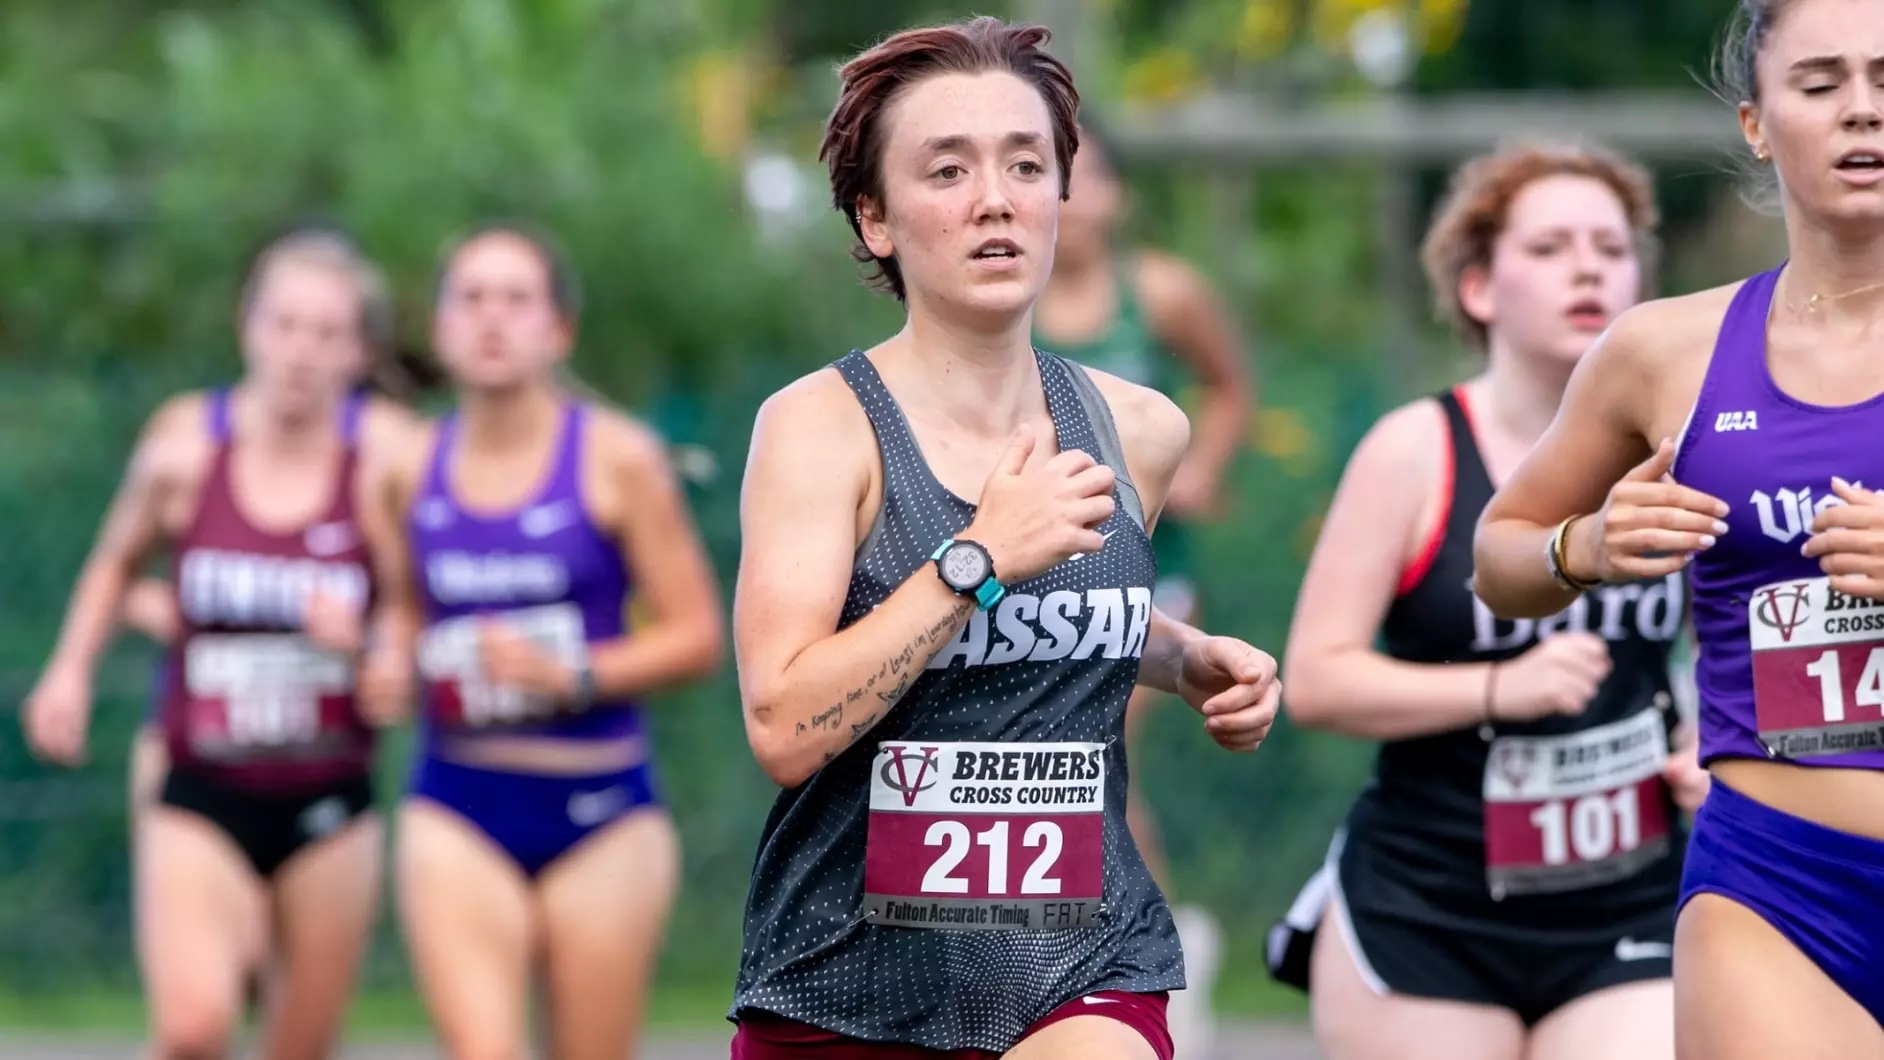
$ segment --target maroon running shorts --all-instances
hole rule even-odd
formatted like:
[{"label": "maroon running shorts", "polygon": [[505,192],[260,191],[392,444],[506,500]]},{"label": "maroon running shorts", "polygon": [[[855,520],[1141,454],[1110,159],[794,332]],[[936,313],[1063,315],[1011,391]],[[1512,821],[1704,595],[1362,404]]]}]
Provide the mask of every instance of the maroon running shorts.
[{"label": "maroon running shorts", "polygon": [[[998,1060],[999,1054],[981,1049],[936,1050],[912,1045],[876,1042],[846,1036],[756,1010],[741,1018],[731,1046],[731,1060],[807,1060],[814,1057],[824,1060]],[[1141,994],[1107,990],[1065,1003],[1028,1028],[1023,1039],[1055,1023],[1079,1016],[1100,1016],[1123,1023],[1139,1033],[1151,1045],[1159,1060],[1172,1060],[1174,1051],[1166,1020],[1167,992]]]}]

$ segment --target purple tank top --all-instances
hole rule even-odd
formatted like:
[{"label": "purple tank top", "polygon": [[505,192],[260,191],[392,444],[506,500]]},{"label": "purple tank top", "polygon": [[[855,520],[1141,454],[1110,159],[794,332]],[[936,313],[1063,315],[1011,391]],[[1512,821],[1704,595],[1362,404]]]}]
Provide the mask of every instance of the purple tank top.
[{"label": "purple tank top", "polygon": [[1873,488],[1884,486],[1884,449],[1866,442],[1884,432],[1884,394],[1846,407],[1812,405],[1785,394],[1773,380],[1767,362],[1767,322],[1779,268],[1747,279],[1732,300],[1672,469],[1675,480],[1727,502],[1729,532],[1691,564],[1692,605],[1699,646],[1700,746],[1702,764],[1723,757],[1775,758],[1809,765],[1884,769],[1884,603],[1832,591],[1816,560],[1800,555],[1816,513],[1839,503],[1830,484],[1833,476]]},{"label": "purple tank top", "polygon": [[562,713],[482,683],[476,663],[476,627],[483,616],[497,616],[564,662],[574,662],[587,645],[622,635],[631,580],[618,546],[596,528],[581,500],[580,475],[585,409],[574,402],[567,407],[551,471],[537,493],[523,506],[501,514],[469,510],[451,494],[449,470],[460,426],[455,413],[440,421],[429,471],[413,505],[410,527],[426,627],[420,653],[423,723],[427,743],[447,729],[457,737],[483,732],[583,739],[619,738],[642,730],[638,707],[629,701],[599,702],[584,712]]}]

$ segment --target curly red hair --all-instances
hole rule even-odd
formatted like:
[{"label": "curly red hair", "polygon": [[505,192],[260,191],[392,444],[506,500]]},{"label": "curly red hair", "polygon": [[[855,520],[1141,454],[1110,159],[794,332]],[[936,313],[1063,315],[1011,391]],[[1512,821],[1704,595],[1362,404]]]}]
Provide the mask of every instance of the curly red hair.
[{"label": "curly red hair", "polygon": [[1513,201],[1529,185],[1541,179],[1563,175],[1583,177],[1604,183],[1620,201],[1640,254],[1650,251],[1660,219],[1650,175],[1639,165],[1599,148],[1565,144],[1523,143],[1471,160],[1454,173],[1450,189],[1425,235],[1420,256],[1440,314],[1449,318],[1462,338],[1481,351],[1488,345],[1488,329],[1463,308],[1458,293],[1460,279],[1470,267],[1490,268],[1495,242],[1505,228]]}]

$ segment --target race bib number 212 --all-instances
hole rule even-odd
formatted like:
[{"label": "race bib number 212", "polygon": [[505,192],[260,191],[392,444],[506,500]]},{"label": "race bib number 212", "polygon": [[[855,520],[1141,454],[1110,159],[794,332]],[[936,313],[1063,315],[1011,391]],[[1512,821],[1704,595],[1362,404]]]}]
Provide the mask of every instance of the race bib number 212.
[{"label": "race bib number 212", "polygon": [[1105,776],[1104,745],[1083,743],[954,743],[914,740],[881,743],[871,765],[869,829],[865,874],[865,903],[875,924],[950,930],[1059,930],[1097,926],[1103,897]]}]

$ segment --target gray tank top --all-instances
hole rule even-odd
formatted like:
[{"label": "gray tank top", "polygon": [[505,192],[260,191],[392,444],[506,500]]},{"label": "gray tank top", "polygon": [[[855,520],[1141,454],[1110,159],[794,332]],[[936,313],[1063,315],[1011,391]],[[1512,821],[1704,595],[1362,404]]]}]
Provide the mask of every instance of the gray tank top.
[{"label": "gray tank top", "polygon": [[[1036,352],[1060,448],[1084,450],[1116,472],[1118,510],[1101,528],[1106,545],[1017,585],[988,613],[977,612],[954,641],[943,646],[878,726],[798,788],[780,793],[763,829],[746,910],[741,964],[732,1015],[758,1009],[848,1036],[941,1049],[1008,1050],[1029,1026],[1065,1002],[1103,990],[1153,992],[1183,988],[1182,956],[1169,910],[1126,828],[1123,718],[1148,632],[1155,562],[1109,409],[1089,377],[1070,361]],[[968,525],[975,506],[944,489],[929,470],[905,419],[867,357],[856,351],[835,363],[874,426],[885,474],[879,519],[857,553],[840,629],[863,618],[931,559],[938,545]],[[876,687],[892,688],[905,674],[893,659],[838,721],[867,716]]]}]

